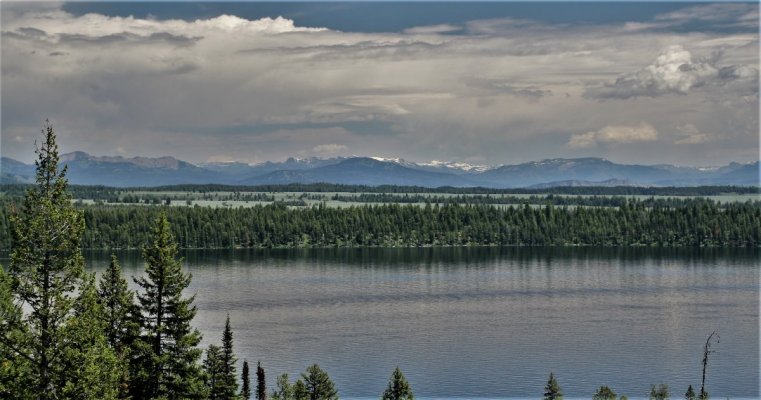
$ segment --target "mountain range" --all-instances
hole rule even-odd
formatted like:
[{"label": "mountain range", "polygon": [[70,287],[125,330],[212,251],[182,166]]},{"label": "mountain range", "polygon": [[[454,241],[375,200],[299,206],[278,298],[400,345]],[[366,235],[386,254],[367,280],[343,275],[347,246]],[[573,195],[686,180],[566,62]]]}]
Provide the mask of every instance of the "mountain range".
[{"label": "mountain range", "polygon": [[[550,159],[511,165],[489,166],[477,166],[461,163],[435,161],[427,163],[416,163],[404,160],[373,157],[354,157],[290,159],[280,162],[266,162],[252,165],[238,162],[193,164],[171,157],[150,158],[146,157],[95,156],[79,151],[61,155],[61,163],[68,165],[68,176],[71,183],[85,185],[102,185],[118,187],[158,186],[181,184],[207,184],[252,185],[325,182],[340,184],[383,185],[406,185],[428,187],[452,186],[458,187],[476,186],[498,188],[573,186],[686,186],[709,185],[759,185],[759,162],[745,164],[731,163],[725,166],[704,168],[667,165],[635,165],[619,164],[600,158]],[[28,183],[34,180],[34,165],[26,164],[3,156],[0,165],[0,183]]]}]

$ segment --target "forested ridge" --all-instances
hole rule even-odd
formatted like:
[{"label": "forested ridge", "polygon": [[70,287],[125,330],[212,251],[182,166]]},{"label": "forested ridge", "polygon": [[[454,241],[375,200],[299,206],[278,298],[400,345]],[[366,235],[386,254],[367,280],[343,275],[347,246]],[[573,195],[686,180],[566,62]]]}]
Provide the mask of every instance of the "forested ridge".
[{"label": "forested ridge", "polygon": [[[552,246],[705,246],[756,247],[761,244],[761,207],[756,203],[728,203],[720,206],[710,201],[691,202],[681,207],[655,206],[644,201],[626,200],[618,207],[531,207],[527,205],[502,207],[452,204],[423,206],[392,204],[333,208],[322,205],[307,207],[290,208],[281,203],[241,208],[139,206],[82,206],[86,227],[82,242],[83,248],[139,248],[147,242],[151,227],[159,213],[166,213],[180,248],[341,247],[381,246],[462,246],[467,245]],[[2,249],[10,248],[8,217],[9,207],[4,205],[0,219]]]}]

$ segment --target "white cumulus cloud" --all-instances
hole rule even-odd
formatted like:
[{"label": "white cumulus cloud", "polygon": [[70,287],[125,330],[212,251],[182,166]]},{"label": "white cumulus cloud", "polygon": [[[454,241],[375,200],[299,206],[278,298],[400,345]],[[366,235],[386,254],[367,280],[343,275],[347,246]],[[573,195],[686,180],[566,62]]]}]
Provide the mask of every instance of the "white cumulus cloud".
[{"label": "white cumulus cloud", "polygon": [[756,76],[758,71],[755,67],[747,65],[730,65],[722,67],[715,66],[715,60],[693,60],[692,54],[681,45],[672,45],[664,49],[656,58],[653,63],[635,72],[625,74],[619,77],[612,83],[588,90],[586,95],[590,97],[607,98],[628,98],[640,96],[654,97],[668,93],[687,94],[694,88],[713,83],[717,84],[740,79],[751,81]]}]

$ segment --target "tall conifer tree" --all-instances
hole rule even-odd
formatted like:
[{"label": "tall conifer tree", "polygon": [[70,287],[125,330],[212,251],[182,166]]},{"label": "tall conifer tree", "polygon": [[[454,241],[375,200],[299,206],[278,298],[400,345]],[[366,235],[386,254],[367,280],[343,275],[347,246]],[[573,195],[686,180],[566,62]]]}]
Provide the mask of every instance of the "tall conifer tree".
[{"label": "tall conifer tree", "polygon": [[9,270],[15,299],[29,311],[24,313],[20,322],[27,333],[23,346],[16,346],[16,354],[34,363],[29,376],[38,399],[54,399],[61,396],[65,379],[56,379],[68,373],[64,370],[67,339],[64,334],[65,327],[72,319],[77,287],[81,284],[84,272],[84,264],[80,250],[80,243],[85,226],[82,214],[73,208],[66,178],[66,167],[58,169],[58,146],[52,125],[48,123],[43,130],[45,138],[37,153],[35,184],[27,192],[20,210],[11,214],[11,231],[13,243]]},{"label": "tall conifer tree", "polygon": [[181,398],[198,398],[203,390],[200,367],[197,363],[202,351],[196,347],[201,339],[200,333],[189,325],[196,313],[196,307],[192,304],[195,296],[183,297],[183,291],[190,285],[191,275],[183,272],[180,260],[177,257],[177,246],[171,233],[167,216],[163,212],[156,221],[152,234],[152,242],[143,249],[143,256],[146,261],[146,275],[134,280],[143,291],[137,295],[142,312],[143,332],[138,348],[141,353],[139,362],[141,366],[135,379],[139,381],[135,388],[134,397],[147,398],[165,397],[170,399]]},{"label": "tall conifer tree", "polygon": [[97,294],[102,310],[101,317],[106,337],[109,345],[120,359],[122,368],[121,381],[119,387],[120,398],[129,398],[130,370],[134,370],[136,366],[133,360],[132,348],[140,333],[139,309],[134,300],[134,292],[128,289],[127,282],[122,273],[116,257],[112,254],[110,264],[101,277]]},{"label": "tall conifer tree", "polygon": [[115,255],[112,255],[108,268],[101,277],[98,290],[99,301],[102,304],[106,335],[110,346],[120,354],[129,349],[132,343],[137,337],[139,333],[139,310],[134,301],[134,292],[128,289],[127,281],[123,276],[121,268]]},{"label": "tall conifer tree", "polygon": [[62,390],[63,398],[70,399],[115,399],[119,397],[124,369],[124,365],[115,352],[109,345],[105,334],[104,311],[98,299],[94,273],[86,276],[80,288],[80,294],[74,306],[74,316],[65,327],[65,334],[72,345],[66,348],[64,357],[65,373],[58,376]]},{"label": "tall conifer tree", "polygon": [[250,377],[249,372],[249,368],[248,361],[244,360],[242,368],[241,380],[242,380],[241,396],[243,400],[249,400],[251,396]]},{"label": "tall conifer tree", "polygon": [[266,387],[265,372],[261,365],[261,362],[257,362],[257,400],[266,400]]},{"label": "tall conifer tree", "polygon": [[233,399],[237,397],[238,387],[235,363],[238,361],[234,354],[233,343],[233,334],[230,322],[230,318],[228,313],[226,320],[222,338],[222,348],[220,356],[222,367],[222,382],[223,392],[221,395],[223,399]]},{"label": "tall conifer tree", "polygon": [[204,376],[206,390],[205,397],[210,400],[219,400],[223,398],[224,389],[222,369],[223,369],[223,364],[221,358],[221,350],[219,346],[212,344],[207,348],[206,357],[203,362]]}]

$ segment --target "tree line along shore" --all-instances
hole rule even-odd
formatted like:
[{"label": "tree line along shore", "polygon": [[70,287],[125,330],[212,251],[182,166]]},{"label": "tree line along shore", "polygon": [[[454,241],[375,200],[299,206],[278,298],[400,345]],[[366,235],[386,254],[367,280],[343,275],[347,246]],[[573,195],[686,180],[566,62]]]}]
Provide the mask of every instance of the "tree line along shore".
[{"label": "tree line along shore", "polygon": [[[81,246],[88,249],[139,249],[148,242],[151,228],[158,214],[165,214],[171,224],[171,231],[181,249],[349,247],[492,246],[646,246],[669,247],[758,247],[761,243],[761,206],[757,203],[733,203],[719,204],[709,201],[694,201],[679,207],[664,206],[650,207],[641,200],[626,200],[618,207],[532,207],[528,205],[503,207],[452,204],[419,206],[396,204],[355,206],[346,208],[332,208],[323,205],[295,208],[279,203],[244,208],[111,206],[90,205],[77,208],[83,213],[86,228],[82,236]],[[0,210],[0,249],[12,249],[10,218],[19,201],[7,200]]]}]

